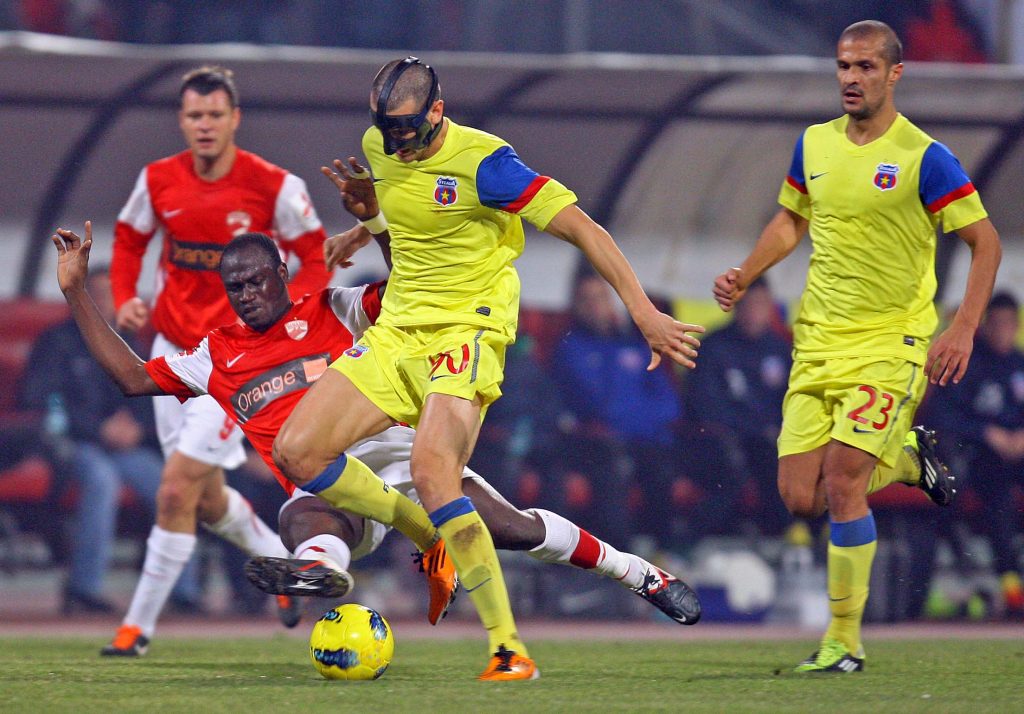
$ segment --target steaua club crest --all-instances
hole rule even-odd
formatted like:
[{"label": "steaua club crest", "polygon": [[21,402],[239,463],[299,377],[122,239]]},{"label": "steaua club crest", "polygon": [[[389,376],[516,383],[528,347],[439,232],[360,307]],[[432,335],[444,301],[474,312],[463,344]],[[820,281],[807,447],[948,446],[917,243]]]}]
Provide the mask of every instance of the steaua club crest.
[{"label": "steaua club crest", "polygon": [[897,183],[897,174],[900,169],[898,165],[882,163],[878,165],[876,173],[873,180],[874,185],[879,189],[883,191],[889,190],[895,187]]},{"label": "steaua club crest", "polygon": [[439,204],[443,206],[448,206],[454,204],[458,200],[457,185],[457,179],[446,177],[439,177],[436,182],[437,186],[434,193],[434,200]]},{"label": "steaua club crest", "polygon": [[304,320],[300,320],[296,319],[286,323],[285,327],[287,335],[294,340],[301,340],[308,334],[308,322]]}]

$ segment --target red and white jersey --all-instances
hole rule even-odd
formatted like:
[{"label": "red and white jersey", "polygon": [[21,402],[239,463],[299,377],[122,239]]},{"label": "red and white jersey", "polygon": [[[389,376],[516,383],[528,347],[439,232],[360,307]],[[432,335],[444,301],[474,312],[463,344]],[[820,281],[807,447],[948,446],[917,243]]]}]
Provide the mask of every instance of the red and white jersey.
[{"label": "red and white jersey", "polygon": [[288,493],[296,487],[279,472],[272,459],[272,444],[279,430],[303,394],[344,351],[352,347],[355,340],[380,314],[379,282],[367,286],[352,288],[327,288],[303,298],[266,332],[259,332],[239,322],[213,330],[192,350],[165,357],[158,357],[146,362],[147,372],[162,390],[182,400],[209,393],[237,423]]},{"label": "red and white jersey", "polygon": [[294,253],[302,263],[290,285],[293,300],[325,287],[330,280],[321,251],[326,235],[301,179],[251,153],[239,149],[230,173],[215,182],[204,181],[195,172],[190,150],[149,164],[140,173],[128,202],[121,211],[116,224],[111,271],[113,296],[117,307],[137,295],[136,288],[148,242],[159,231],[163,237],[152,320],[155,328],[178,346],[195,345],[209,330],[236,320],[218,275],[221,252],[230,239],[245,232],[264,232],[274,237],[285,254]]}]

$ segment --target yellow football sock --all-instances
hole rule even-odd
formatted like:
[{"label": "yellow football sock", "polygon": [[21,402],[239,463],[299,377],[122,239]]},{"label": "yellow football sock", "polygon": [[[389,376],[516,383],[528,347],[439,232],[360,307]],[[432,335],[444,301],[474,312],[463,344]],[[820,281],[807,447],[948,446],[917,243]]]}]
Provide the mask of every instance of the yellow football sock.
[{"label": "yellow football sock", "polygon": [[908,484],[915,485],[920,481],[921,469],[919,460],[916,451],[905,445],[900,451],[895,463],[892,467],[885,465],[879,461],[872,472],[868,487],[867,493],[871,494],[897,481]]},{"label": "yellow football sock", "polygon": [[356,458],[343,454],[312,482],[302,488],[315,494],[334,507],[392,526],[411,540],[422,551],[428,550],[436,540],[437,531],[425,510],[398,491],[390,487],[363,463]]},{"label": "yellow football sock", "polygon": [[[469,595],[488,634],[490,655],[501,645],[524,656],[528,656],[526,648],[518,635],[501,568],[489,531],[477,512],[463,507],[458,509],[463,512],[446,520],[437,527],[445,541],[447,550],[455,565],[464,591]],[[439,515],[454,504],[464,503],[473,508],[467,497],[435,511],[432,515],[436,523]]]},{"label": "yellow football sock", "polygon": [[[828,555],[828,592],[832,617],[825,637],[840,640],[855,656],[861,648],[861,623],[868,595],[871,566],[877,545],[873,517],[869,515],[853,522],[832,524]],[[862,541],[857,544],[842,544]]]}]

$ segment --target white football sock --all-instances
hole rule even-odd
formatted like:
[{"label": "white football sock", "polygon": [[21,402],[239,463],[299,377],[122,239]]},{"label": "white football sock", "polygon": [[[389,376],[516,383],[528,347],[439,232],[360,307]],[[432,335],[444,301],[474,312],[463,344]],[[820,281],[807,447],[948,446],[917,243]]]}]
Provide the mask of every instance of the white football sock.
[{"label": "white football sock", "polygon": [[339,537],[327,534],[320,534],[305,541],[296,548],[294,558],[308,560],[321,560],[327,565],[346,572],[351,562],[351,551],[348,545]]},{"label": "white football sock", "polygon": [[528,510],[541,518],[546,528],[545,539],[541,544],[527,553],[541,561],[574,566],[593,571],[616,580],[628,587],[638,587],[643,581],[643,577],[649,564],[637,556],[619,551],[558,514],[546,510],[533,508]]},{"label": "white football sock", "polygon": [[225,490],[228,502],[227,510],[223,518],[212,524],[203,524],[208,530],[234,544],[250,555],[256,555],[278,557],[288,557],[288,553],[277,534],[256,515],[247,500],[236,490],[226,485]]},{"label": "white football sock", "polygon": [[195,549],[197,539],[194,534],[171,532],[154,525],[147,540],[145,557],[141,575],[134,592],[132,600],[122,624],[138,626],[146,637],[152,637],[157,620],[176,582]]}]

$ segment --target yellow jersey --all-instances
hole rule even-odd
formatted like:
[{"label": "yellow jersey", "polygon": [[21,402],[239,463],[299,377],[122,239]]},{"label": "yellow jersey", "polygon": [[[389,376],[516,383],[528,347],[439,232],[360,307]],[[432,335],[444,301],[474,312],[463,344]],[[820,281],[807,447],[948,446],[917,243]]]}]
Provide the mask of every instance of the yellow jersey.
[{"label": "yellow jersey", "polygon": [[924,365],[929,342],[938,323],[933,302],[937,285],[934,270],[938,225],[950,233],[988,216],[977,192],[955,156],[900,114],[883,136],[861,147],[846,137],[847,115],[829,122],[807,128],[795,147],[792,163],[779,195],[779,204],[808,219],[813,250],[807,280],[794,329],[794,358],[807,360],[851,356],[899,357]]},{"label": "yellow jersey", "polygon": [[523,217],[542,231],[559,211],[577,201],[575,194],[556,181],[529,169],[502,138],[448,121],[447,133],[439,152],[426,160],[407,163],[383,153],[383,139],[376,126],[366,130],[361,144],[374,176],[376,195],[389,226],[393,266],[377,324],[399,326],[463,324],[499,330],[514,338],[518,315],[520,284],[513,263],[524,249]]}]

